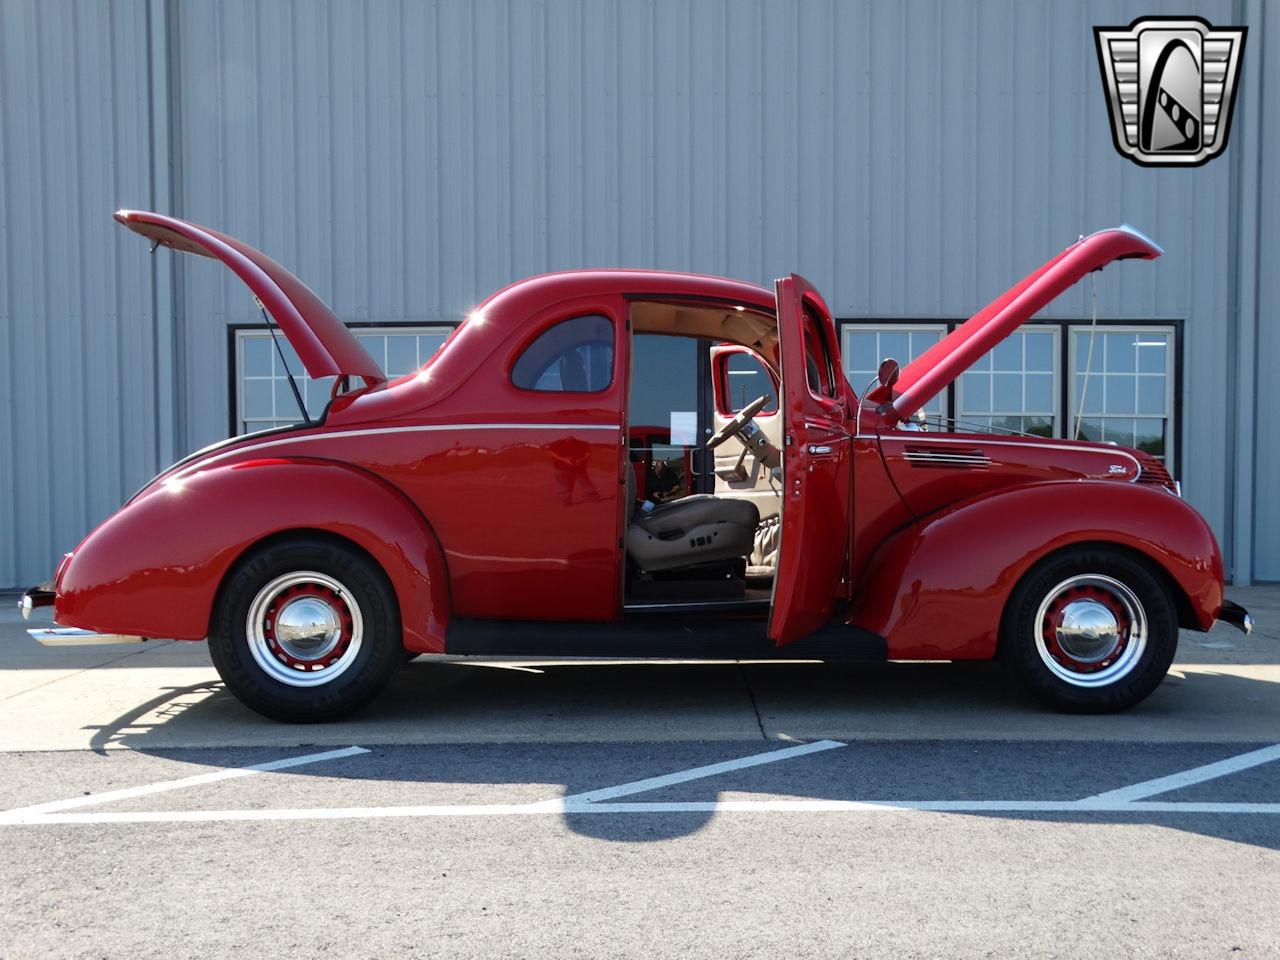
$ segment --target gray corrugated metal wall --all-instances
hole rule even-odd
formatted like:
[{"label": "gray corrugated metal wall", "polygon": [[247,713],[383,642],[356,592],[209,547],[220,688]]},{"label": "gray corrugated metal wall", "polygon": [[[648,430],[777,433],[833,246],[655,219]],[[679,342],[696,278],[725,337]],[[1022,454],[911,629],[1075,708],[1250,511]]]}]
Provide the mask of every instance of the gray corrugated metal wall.
[{"label": "gray corrugated metal wall", "polygon": [[[868,2],[755,0],[377,3],[251,2],[168,4],[152,2],[168,14],[174,212],[245,238],[295,270],[347,320],[453,319],[508,280],[551,269],[611,264],[691,269],[765,281],[794,269],[815,281],[839,316],[963,317],[1084,231],[1129,220],[1152,234],[1169,252],[1156,264],[1128,264],[1102,273],[1097,287],[1102,316],[1184,318],[1183,475],[1187,493],[1223,536],[1229,511],[1229,355],[1234,283],[1231,159],[1193,170],[1141,170],[1114,152],[1100,86],[1090,27],[1180,8],[1150,3]],[[148,295],[149,264],[134,237],[110,237],[109,209],[150,196],[145,158],[133,165],[120,152],[144,152],[146,108],[115,93],[111,110],[142,130],[133,140],[81,101],[73,128],[84,140],[73,151],[43,154],[58,176],[83,181],[75,199],[48,196],[48,180],[9,159],[4,178],[8,243],[14,245],[15,203],[58,209],[100,243],[60,248],[56,232],[36,251],[7,251],[11,275],[23,256],[59,264],[96,255],[119,297]],[[212,262],[190,259],[176,268],[178,453],[224,435],[228,418],[226,324],[257,320],[249,296]],[[85,525],[118,502],[117,487],[65,479],[51,492],[49,464],[21,481],[22,528],[0,582],[37,577]],[[111,7],[113,45],[85,27],[74,42],[48,31],[57,56],[115,62],[145,98],[145,7],[118,3]],[[111,478],[151,456],[152,411],[118,434],[133,446],[108,454],[86,440],[105,412],[94,409],[55,442],[54,460],[75,469],[90,452],[113,463]],[[51,142],[64,132],[29,116],[45,92],[6,98],[5,133],[25,123]],[[44,380],[60,412],[98,394],[57,370],[56,355]],[[42,312],[8,294],[12,341],[34,326],[52,336]],[[76,278],[86,302],[75,329],[104,321],[95,278]],[[5,57],[5,69],[71,85],[71,74]],[[1087,317],[1087,294],[1080,289],[1053,305],[1054,317]],[[1197,13],[1216,23],[1236,23],[1241,11],[1221,2],[1197,5]],[[68,497],[85,501],[74,520],[51,529],[49,515]],[[112,138],[117,160],[105,178],[93,132]],[[1266,570],[1280,577],[1280,544],[1269,541]],[[19,467],[41,459],[38,440],[20,448]],[[145,338],[115,354],[131,361],[151,349]],[[35,5],[13,1],[9,19],[30,20]],[[103,86],[82,77],[82,96],[95,103]]]},{"label": "gray corrugated metal wall", "polygon": [[[1254,414],[1257,418],[1255,480],[1252,503],[1255,577],[1265,580],[1280,580],[1280,416],[1276,415],[1277,404],[1271,391],[1276,385],[1269,375],[1280,369],[1280,273],[1277,269],[1277,254],[1280,250],[1280,185],[1273,170],[1261,162],[1263,157],[1280,155],[1280,57],[1263,57],[1260,71],[1260,129],[1246,133],[1254,148],[1246,159],[1257,166],[1257,236],[1254,242],[1252,271],[1244,271],[1245,278],[1256,278],[1255,315],[1248,320],[1256,326],[1257,357],[1243,357],[1237,369],[1226,372],[1228,383],[1241,376],[1255,383]],[[1258,1],[1261,24],[1255,24],[1250,38],[1251,54],[1280,49],[1280,10],[1274,5],[1267,9]]]},{"label": "gray corrugated metal wall", "polygon": [[151,201],[147,6],[143,3],[82,4],[67,2],[0,3],[0,343],[4,348],[6,415],[0,418],[0,584],[34,583],[48,576],[57,557],[158,469],[152,264],[140,249],[122,246],[110,214],[122,196]]}]

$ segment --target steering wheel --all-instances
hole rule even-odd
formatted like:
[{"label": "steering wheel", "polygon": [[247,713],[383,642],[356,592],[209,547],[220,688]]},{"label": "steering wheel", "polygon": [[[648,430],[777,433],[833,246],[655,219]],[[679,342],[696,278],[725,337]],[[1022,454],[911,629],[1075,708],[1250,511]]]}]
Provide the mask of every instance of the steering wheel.
[{"label": "steering wheel", "polygon": [[769,395],[762,395],[745,407],[729,422],[706,443],[706,449],[713,450],[730,438],[737,435],[770,401]]}]

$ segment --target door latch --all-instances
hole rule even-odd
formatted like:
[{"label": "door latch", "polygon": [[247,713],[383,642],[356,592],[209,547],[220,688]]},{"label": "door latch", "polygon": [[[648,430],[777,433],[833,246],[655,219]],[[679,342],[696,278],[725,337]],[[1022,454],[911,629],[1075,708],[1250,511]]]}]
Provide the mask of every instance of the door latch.
[{"label": "door latch", "polygon": [[812,455],[830,455],[833,451],[833,447],[829,445],[810,445],[808,448],[808,453]]}]

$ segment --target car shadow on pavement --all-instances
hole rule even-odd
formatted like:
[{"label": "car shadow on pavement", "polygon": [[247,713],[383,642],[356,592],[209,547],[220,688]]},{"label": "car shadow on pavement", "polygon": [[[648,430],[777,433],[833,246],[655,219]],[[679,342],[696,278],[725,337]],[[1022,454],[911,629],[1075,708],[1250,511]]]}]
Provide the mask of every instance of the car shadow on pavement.
[{"label": "car shadow on pavement", "polygon": [[[280,725],[249,712],[215,681],[168,688],[94,731],[94,750],[120,744],[141,753],[220,768],[305,753],[306,745],[359,745],[372,748],[375,757],[278,772],[272,776],[324,778],[326,790],[300,795],[299,807],[434,804],[441,790],[475,803],[509,802],[514,789],[520,802],[569,795],[822,739],[845,741],[848,747],[627,797],[635,802],[709,802],[721,797],[880,801],[1031,799],[1068,801],[1222,759],[1275,741],[1278,683],[1223,671],[1178,669],[1147,702],[1124,714],[1100,717],[1062,715],[1040,708],[995,664],[891,664],[472,661],[421,660],[406,666],[383,697],[346,722],[300,726]],[[1150,823],[1274,849],[1280,848],[1275,817],[1252,815],[964,812],[948,815],[1078,822]],[[624,843],[663,840],[696,832],[723,813],[696,811],[635,814],[563,813],[564,822],[580,835]],[[1280,802],[1280,778],[1272,775],[1249,800]]]}]

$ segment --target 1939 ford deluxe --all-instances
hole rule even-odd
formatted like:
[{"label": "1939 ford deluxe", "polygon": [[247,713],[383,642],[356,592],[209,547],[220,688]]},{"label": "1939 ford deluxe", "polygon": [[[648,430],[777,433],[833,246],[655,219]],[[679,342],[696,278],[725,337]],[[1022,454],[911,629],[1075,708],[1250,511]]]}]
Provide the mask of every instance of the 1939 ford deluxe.
[{"label": "1939 ford deluxe", "polygon": [[[1160,247],[1127,225],[1082,237],[903,368],[888,359],[860,397],[845,379],[833,320],[818,291],[795,274],[765,288],[719,277],[620,269],[557,273],[516,282],[485,300],[418,372],[390,380],[342,322],[301,282],[264,254],[213,230],[155,213],[120,211],[118,221],[160,245],[221,260],[249,287],[312,378],[336,378],[322,417],[217,443],[167,468],[64,558],[51,581],[24,594],[24,612],[52,603],[57,629],[31,631],[50,643],[144,638],[207,639],[218,673],[239,699],[264,715],[287,720],[332,719],[370,701],[409,654],[438,654],[1003,660],[1036,696],[1062,709],[1106,712],[1134,705],[1160,684],[1174,656],[1179,627],[1206,631],[1220,618],[1248,630],[1248,614],[1223,598],[1221,553],[1212,533],[1158,460],[1143,452],[1102,443],[928,428],[918,413],[930,399],[1067,287],[1116,259],[1159,257]],[[713,414],[694,446],[672,457],[668,426],[633,425],[628,408],[631,380],[653,376],[633,344],[641,337],[694,338],[708,347]],[[728,375],[743,360],[759,365],[759,397],[733,397]]]}]

